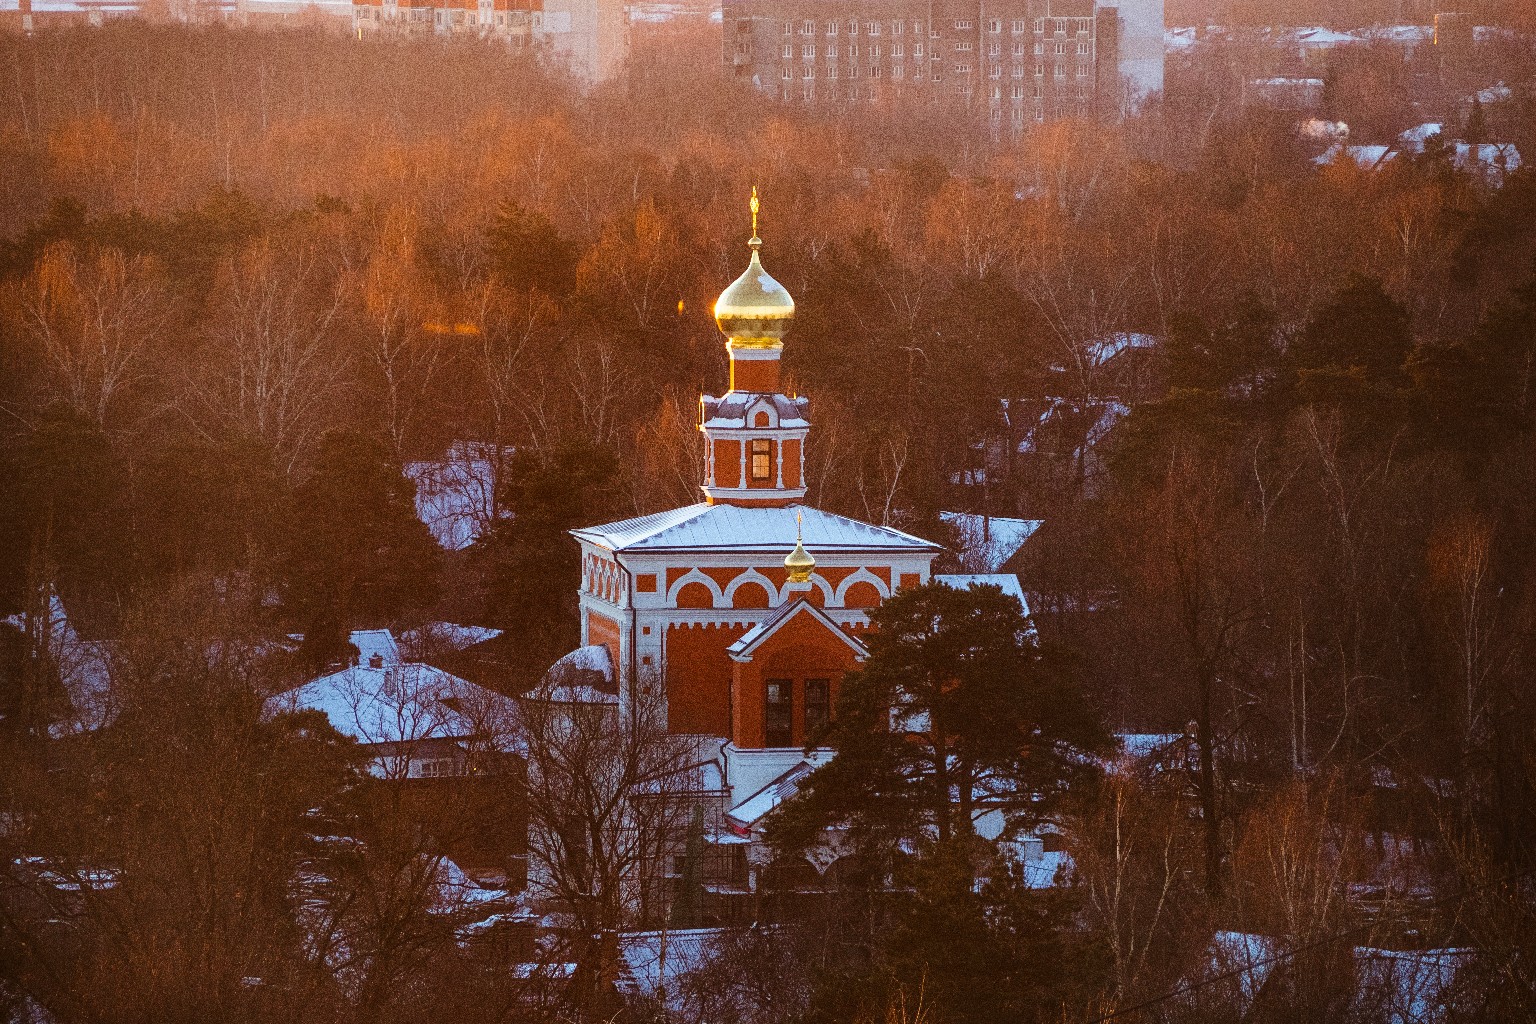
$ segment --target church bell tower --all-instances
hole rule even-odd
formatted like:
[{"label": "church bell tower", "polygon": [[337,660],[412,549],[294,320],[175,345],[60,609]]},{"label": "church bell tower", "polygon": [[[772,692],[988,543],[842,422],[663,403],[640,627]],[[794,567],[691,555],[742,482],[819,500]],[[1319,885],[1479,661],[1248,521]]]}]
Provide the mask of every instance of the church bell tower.
[{"label": "church bell tower", "polygon": [[725,336],[730,365],[730,390],[722,397],[706,395],[701,398],[701,426],[707,445],[703,491],[708,503],[780,508],[802,500],[806,491],[804,479],[805,440],[809,430],[808,398],[786,396],[781,389],[780,361],[784,336],[794,315],[794,301],[786,289],[766,272],[761,262],[757,220],[760,206],[755,187],[750,203],[753,229],[749,267],[719,297],[713,309],[717,325]]}]

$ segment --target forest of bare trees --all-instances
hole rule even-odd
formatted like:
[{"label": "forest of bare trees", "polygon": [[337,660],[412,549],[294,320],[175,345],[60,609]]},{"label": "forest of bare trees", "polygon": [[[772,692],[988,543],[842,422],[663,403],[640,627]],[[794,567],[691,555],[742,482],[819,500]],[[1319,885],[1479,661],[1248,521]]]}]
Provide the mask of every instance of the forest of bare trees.
[{"label": "forest of bare trees", "polygon": [[[261,719],[259,699],[335,662],[349,630],[447,620],[506,630],[509,679],[526,688],[575,643],[579,558],[567,529],[698,501],[697,394],[724,389],[727,363],[709,304],[744,264],[749,189],[763,195],[764,260],[797,299],[785,374],[813,402],[809,503],[954,543],[938,513],[955,510],[1046,521],[1015,562],[1040,630],[1104,732],[1169,736],[1160,764],[1099,773],[1051,810],[1077,869],[1073,885],[1045,896],[935,857],[910,883],[919,902],[892,911],[851,896],[807,928],[742,933],[659,1014],[709,1020],[1133,1020],[1394,1021],[1395,982],[1351,950],[1470,949],[1445,1020],[1529,1020],[1536,944],[1536,701],[1530,691],[1536,606],[1536,173],[1521,170],[1493,189],[1433,148],[1378,171],[1312,164],[1289,115],[1233,103],[1242,74],[1209,53],[1170,66],[1168,96],[1125,124],[1058,122],[1011,141],[946,108],[786,109],[723,75],[709,27],[652,29],[622,76],[587,93],[535,60],[485,46],[123,23],[0,42],[0,538],[0,697],[8,887],[0,893],[0,1012],[32,996],[66,1020],[478,1020],[594,1018],[601,999],[541,1001],[430,914],[418,834],[371,803],[354,750],[318,727]],[[557,893],[595,934],[635,924],[634,898],[588,858],[553,863],[567,834],[608,829],[566,817],[561,778],[530,776]],[[83,747],[60,737],[69,699],[44,635],[57,596],[83,639],[114,645],[111,740]],[[408,464],[450,460],[468,441],[495,478],[474,545],[445,553],[417,517]],[[1486,127],[1536,159],[1536,55],[1506,40],[1488,62],[1514,91]],[[1051,451],[1020,446],[1018,410],[1052,402],[1094,412]],[[1412,124],[1363,70],[1336,116],[1396,133]],[[677,751],[657,739],[613,753],[594,785],[638,786]],[[1102,357],[1105,339],[1132,332],[1156,339],[1147,380],[1129,388]],[[375,856],[307,847],[311,810],[343,810]],[[299,875],[332,886],[311,904],[346,908],[319,950],[285,882]],[[545,730],[524,744],[549,755],[612,738],[597,718],[587,734]],[[1251,993],[1235,936],[1266,935],[1264,998]],[[1011,964],[1005,985],[979,967]]]}]

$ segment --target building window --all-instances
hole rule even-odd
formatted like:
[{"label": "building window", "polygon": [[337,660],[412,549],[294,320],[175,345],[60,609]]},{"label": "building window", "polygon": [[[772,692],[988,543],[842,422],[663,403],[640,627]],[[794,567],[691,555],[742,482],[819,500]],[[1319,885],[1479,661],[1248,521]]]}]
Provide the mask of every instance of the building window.
[{"label": "building window", "polygon": [[839,76],[839,70],[836,65],[832,65],[828,70],[827,75],[828,79],[836,80]]},{"label": "building window", "polygon": [[1002,30],[1002,23],[1001,19],[990,19],[988,23],[988,31],[991,33],[1000,33]]},{"label": "building window", "polygon": [[954,23],[954,28],[961,31],[970,30],[973,28],[973,23],[969,20],[956,20]]},{"label": "building window", "polygon": [[816,55],[816,48],[814,44],[803,44],[801,54],[802,58],[806,60],[814,60]]},{"label": "building window", "polygon": [[[764,480],[769,478],[769,441],[752,441],[752,478],[756,480]],[[815,70],[813,66],[805,66],[802,71],[802,78],[807,80],[815,78]]]},{"label": "building window", "polygon": [[900,43],[892,44],[891,51],[891,55],[898,58],[904,56],[904,45]]},{"label": "building window", "polygon": [[957,42],[954,49],[958,52],[970,52],[972,49],[972,44],[967,41]]},{"label": "building window", "polygon": [[1015,100],[1022,100],[1024,97],[1024,88],[1022,84],[1014,84],[1011,89],[1011,98]]},{"label": "building window", "polygon": [[972,70],[970,64],[958,63],[953,66],[954,73],[967,74]]},{"label": "building window", "polygon": [[875,78],[880,78],[883,74],[883,66],[879,65],[872,65],[870,69],[870,77]]},{"label": "building window", "polygon": [[1025,19],[1014,19],[1011,23],[1011,32],[1017,34],[1027,32],[1027,27]]},{"label": "building window", "polygon": [[804,710],[805,714],[805,738],[809,742],[817,731],[825,727],[830,720],[830,681],[826,679],[806,679],[805,684]]},{"label": "building window", "polygon": [[923,57],[924,51],[922,43],[915,43],[913,50],[913,56],[919,59]]},{"label": "building window", "polygon": [[838,34],[839,23],[835,20],[827,22],[825,31],[827,35],[834,36]]},{"label": "building window", "polygon": [[1085,78],[1088,74],[1088,69],[1086,65],[1080,64],[1076,66],[1076,78]]},{"label": "building window", "polygon": [[456,761],[451,758],[421,760],[419,767],[419,777],[426,778],[437,778],[452,777],[458,775]]},{"label": "building window", "polygon": [[785,67],[782,71],[781,77],[786,80],[792,79],[792,73],[789,67]]},{"label": "building window", "polygon": [[1002,77],[1002,69],[1000,65],[995,64],[990,66],[988,73],[990,78],[997,79]]},{"label": "building window", "polygon": [[793,55],[793,44],[789,43],[785,43],[782,47],[782,57],[785,59],[792,59]]},{"label": "building window", "polygon": [[905,23],[902,21],[893,22],[891,28],[892,34],[899,35],[903,34],[905,30]]},{"label": "building window", "polygon": [[794,30],[792,21],[785,21],[783,24],[783,35],[792,35]]},{"label": "building window", "polygon": [[855,20],[850,20],[847,29],[849,35],[854,35],[858,34],[859,26],[858,22]]},{"label": "building window", "polygon": [[826,55],[828,59],[835,59],[838,55],[838,48],[836,44],[829,44],[826,48]]},{"label": "building window", "polygon": [[792,682],[786,678],[766,681],[764,725],[765,723],[765,746],[770,747],[788,747],[792,745]]},{"label": "building window", "polygon": [[865,23],[865,33],[872,36],[880,34],[880,23],[876,22]]},{"label": "building window", "polygon": [[881,56],[881,44],[873,44],[870,48],[870,56],[877,58]]},{"label": "building window", "polygon": [[1037,78],[1044,76],[1044,64],[1037,64],[1035,68],[1035,74]]},{"label": "building window", "polygon": [[[771,474],[770,461],[770,448],[771,442],[767,440],[752,440],[751,445],[751,477],[755,480],[768,480]],[[802,73],[802,78],[809,79],[814,78],[814,67],[805,67]]]},{"label": "building window", "polygon": [[898,64],[892,68],[892,77],[899,79],[904,77],[904,67]]},{"label": "building window", "polygon": [[816,28],[816,21],[807,19],[802,22],[801,30],[802,34],[815,34]]},{"label": "building window", "polygon": [[859,51],[858,44],[854,43],[850,43],[848,47],[848,56],[854,58],[859,57]]},{"label": "building window", "polygon": [[1077,45],[1077,53],[1080,55],[1087,55],[1089,51],[1089,47],[1087,41],[1079,41]]},{"label": "building window", "polygon": [[[853,79],[859,77],[858,64],[849,65],[848,72],[848,78]],[[850,90],[850,98],[856,98],[856,90]]]},{"label": "building window", "polygon": [[1055,49],[1054,51],[1056,55],[1063,55],[1065,52],[1065,44],[1059,41],[1055,43]]}]

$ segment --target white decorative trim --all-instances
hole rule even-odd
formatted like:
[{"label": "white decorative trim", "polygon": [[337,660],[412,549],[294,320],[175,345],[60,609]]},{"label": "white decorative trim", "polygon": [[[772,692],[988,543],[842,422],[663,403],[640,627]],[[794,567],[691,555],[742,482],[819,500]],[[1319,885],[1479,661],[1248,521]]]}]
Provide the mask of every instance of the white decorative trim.
[{"label": "white decorative trim", "polygon": [[667,590],[667,600],[669,604],[675,607],[678,595],[681,589],[690,582],[701,582],[708,588],[712,596],[713,606],[717,608],[728,607],[718,584],[709,576],[701,572],[694,567],[670,585]]},{"label": "white decorative trim", "polygon": [[734,361],[759,361],[780,360],[782,353],[782,347],[734,347],[727,343],[729,358]]},{"label": "white decorative trim", "polygon": [[734,577],[725,589],[723,595],[726,605],[734,608],[734,596],[738,588],[748,582],[752,582],[761,585],[768,597],[770,608],[775,604],[778,596],[778,589],[769,578],[754,567],[750,567],[745,571]]},{"label": "white decorative trim", "polygon": [[862,567],[848,576],[838,585],[835,603],[840,606],[844,605],[847,591],[855,582],[864,581],[874,585],[882,602],[888,599],[891,595],[889,583],[870,571],[866,567]]}]

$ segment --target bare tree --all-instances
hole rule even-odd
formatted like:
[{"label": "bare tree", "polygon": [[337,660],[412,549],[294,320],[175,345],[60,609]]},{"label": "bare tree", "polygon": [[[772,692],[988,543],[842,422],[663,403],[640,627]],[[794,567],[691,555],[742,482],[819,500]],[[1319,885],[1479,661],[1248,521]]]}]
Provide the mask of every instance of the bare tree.
[{"label": "bare tree", "polygon": [[571,959],[582,968],[577,1005],[588,1013],[596,1008],[602,986],[615,969],[613,937],[622,928],[659,917],[668,903],[661,888],[668,854],[682,844],[694,809],[688,794],[698,792],[694,742],[666,731],[664,693],[655,685],[637,685],[623,702],[555,671],[521,700],[518,740],[527,762],[526,798],[529,828],[530,895],[557,910],[569,923]]},{"label": "bare tree", "polygon": [[106,424],[127,394],[153,375],[151,352],[170,322],[170,301],[157,266],[146,256],[129,257],[115,249],[80,250],[67,241],[48,245],[26,284],[25,323],[41,346],[50,390],[54,396],[97,423]]}]

